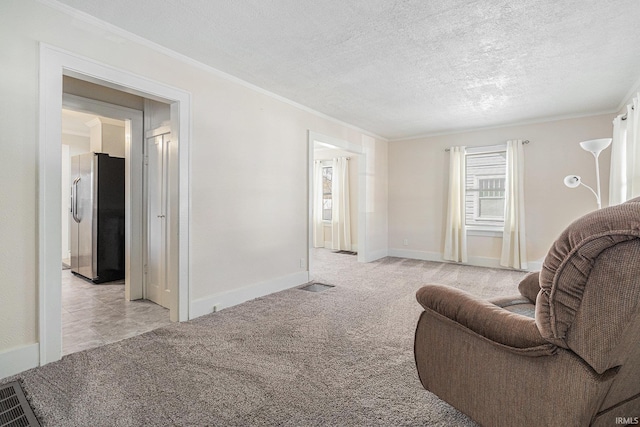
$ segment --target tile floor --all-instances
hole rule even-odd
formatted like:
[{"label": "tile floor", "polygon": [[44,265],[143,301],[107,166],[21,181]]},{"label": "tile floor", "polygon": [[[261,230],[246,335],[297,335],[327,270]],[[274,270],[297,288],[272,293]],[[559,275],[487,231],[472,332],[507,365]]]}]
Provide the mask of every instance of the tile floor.
[{"label": "tile floor", "polygon": [[126,301],[124,297],[124,281],[106,283],[97,285],[73,275],[69,269],[63,269],[62,274],[62,308],[63,356],[72,353],[100,346],[127,338],[170,324],[169,310],[147,300]]}]

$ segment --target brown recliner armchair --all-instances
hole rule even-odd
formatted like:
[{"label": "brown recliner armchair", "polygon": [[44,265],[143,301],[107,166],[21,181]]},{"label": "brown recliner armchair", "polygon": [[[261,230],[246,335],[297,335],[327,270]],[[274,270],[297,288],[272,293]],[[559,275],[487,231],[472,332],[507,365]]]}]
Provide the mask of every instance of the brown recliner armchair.
[{"label": "brown recliner armchair", "polygon": [[547,255],[541,272],[528,274],[518,286],[522,296],[491,301],[482,300],[460,290],[440,285],[425,286],[417,292],[417,299],[424,308],[417,325],[414,350],[417,369],[423,386],[482,425],[489,426],[610,426],[639,423],[640,415],[640,197],[626,203],[592,212],[572,223],[555,242]]}]

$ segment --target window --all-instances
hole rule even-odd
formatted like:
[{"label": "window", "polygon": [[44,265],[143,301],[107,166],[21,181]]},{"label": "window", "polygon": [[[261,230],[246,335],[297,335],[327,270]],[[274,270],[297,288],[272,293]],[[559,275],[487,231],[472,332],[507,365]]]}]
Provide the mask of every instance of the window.
[{"label": "window", "polygon": [[505,196],[506,168],[506,151],[481,151],[477,149],[466,154],[466,177],[465,200],[465,223],[470,229],[491,230],[502,230],[504,226]]},{"label": "window", "polygon": [[322,219],[325,221],[331,221],[332,217],[332,166],[323,166],[322,169],[323,193],[323,204]]}]

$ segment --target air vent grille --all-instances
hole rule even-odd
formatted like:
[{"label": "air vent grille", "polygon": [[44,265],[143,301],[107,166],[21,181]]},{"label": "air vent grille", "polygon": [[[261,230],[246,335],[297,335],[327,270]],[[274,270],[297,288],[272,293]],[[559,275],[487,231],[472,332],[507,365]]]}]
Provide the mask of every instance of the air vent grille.
[{"label": "air vent grille", "polygon": [[325,290],[330,289],[334,287],[334,285],[330,285],[321,283],[312,283],[299,288],[299,289],[312,292],[321,292]]},{"label": "air vent grille", "polygon": [[0,386],[0,427],[41,427],[28,403],[23,391],[19,382],[16,381]]}]

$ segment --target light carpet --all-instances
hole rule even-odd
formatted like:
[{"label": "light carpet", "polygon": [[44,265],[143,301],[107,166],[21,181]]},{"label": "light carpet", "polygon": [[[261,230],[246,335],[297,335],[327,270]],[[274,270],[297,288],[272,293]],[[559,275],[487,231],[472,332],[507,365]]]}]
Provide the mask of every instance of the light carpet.
[{"label": "light carpet", "polygon": [[425,283],[442,283],[460,288],[482,297],[513,295],[524,273],[520,272],[393,258],[360,265],[354,256],[319,250],[314,253],[314,280],[336,286],[319,294],[292,288],[180,324],[175,324],[106,346],[65,356],[62,360],[18,375],[43,426],[434,426],[476,426],[470,419],[422,388],[415,369],[413,352],[414,330],[421,308],[415,299],[415,291]]}]

